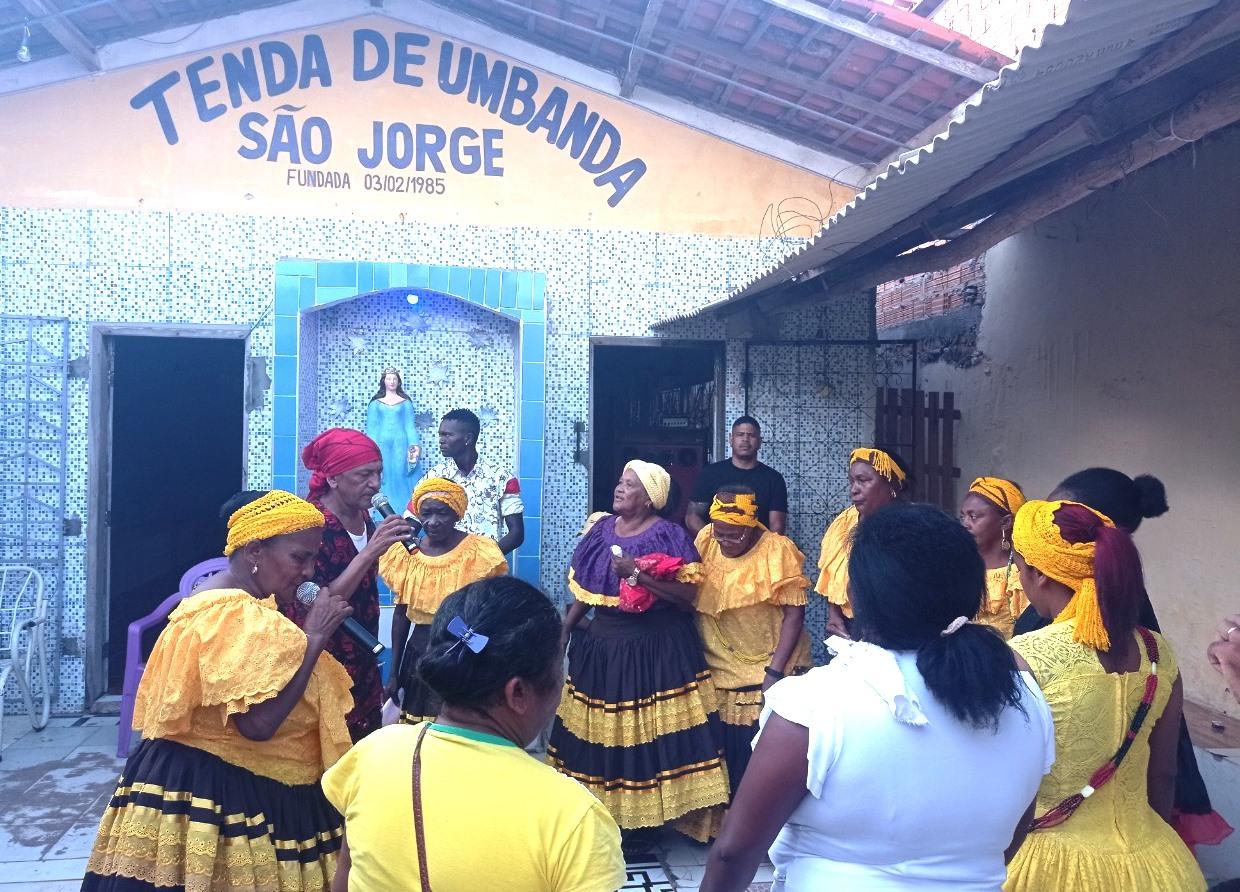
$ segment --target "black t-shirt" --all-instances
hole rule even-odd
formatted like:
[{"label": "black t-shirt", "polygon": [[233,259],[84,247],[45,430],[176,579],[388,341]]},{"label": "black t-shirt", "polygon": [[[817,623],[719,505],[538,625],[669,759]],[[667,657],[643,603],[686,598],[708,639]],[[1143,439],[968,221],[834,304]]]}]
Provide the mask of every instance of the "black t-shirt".
[{"label": "black t-shirt", "polygon": [[754,490],[758,507],[758,519],[769,528],[771,511],[787,513],[788,507],[786,482],[780,473],[760,462],[750,469],[736,468],[730,458],[704,466],[694,485],[691,501],[704,504],[708,509],[715,494],[730,485],[744,485]]}]

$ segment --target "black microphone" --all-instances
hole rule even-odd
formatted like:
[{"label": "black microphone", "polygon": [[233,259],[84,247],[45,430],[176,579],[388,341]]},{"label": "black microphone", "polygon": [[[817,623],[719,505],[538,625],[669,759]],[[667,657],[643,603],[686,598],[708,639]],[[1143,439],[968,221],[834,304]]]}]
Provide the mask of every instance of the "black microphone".
[{"label": "black microphone", "polygon": [[[341,628],[360,645],[377,657],[387,648],[379,641],[352,616],[345,618]],[[295,594],[298,601],[303,604],[308,606],[314,602],[320,591],[320,586],[313,582],[308,581],[301,584],[296,590]]]},{"label": "black microphone", "polygon": [[[395,516],[395,512],[386,496],[381,492],[375,494],[372,498],[371,507],[384,518],[391,516]],[[416,542],[412,538],[402,543],[406,549],[411,554],[416,553],[418,549]],[[413,535],[416,537],[416,527]]]}]

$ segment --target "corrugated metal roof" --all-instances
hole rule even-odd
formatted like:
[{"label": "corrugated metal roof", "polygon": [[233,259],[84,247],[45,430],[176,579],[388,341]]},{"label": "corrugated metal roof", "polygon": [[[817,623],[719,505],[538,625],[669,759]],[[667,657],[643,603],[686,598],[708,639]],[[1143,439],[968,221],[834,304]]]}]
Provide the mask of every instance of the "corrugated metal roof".
[{"label": "corrugated metal roof", "polygon": [[[1048,25],[1039,44],[1024,48],[1015,64],[1005,67],[996,81],[980,90],[953,115],[947,127],[920,149],[891,165],[830,219],[821,232],[724,299],[701,309],[692,315],[707,313],[789,282],[834,260],[917,213],[1038,127],[1093,92],[1167,36],[1183,28],[1198,14],[1216,5],[1216,0],[1072,0],[1062,24]],[[1029,169],[1033,160],[1045,162],[1052,153],[1056,158],[1086,143],[1086,135],[1068,133],[1011,170],[1004,179],[986,185],[989,190]]]}]

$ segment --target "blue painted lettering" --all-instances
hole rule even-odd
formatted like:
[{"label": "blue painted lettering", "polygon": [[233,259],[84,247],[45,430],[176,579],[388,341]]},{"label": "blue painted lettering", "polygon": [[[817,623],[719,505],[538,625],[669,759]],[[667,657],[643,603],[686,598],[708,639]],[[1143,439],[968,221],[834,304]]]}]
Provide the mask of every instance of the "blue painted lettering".
[{"label": "blue painted lettering", "polygon": [[639,158],[634,158],[596,176],[593,181],[598,187],[611,186],[615,191],[607,200],[608,205],[615,208],[645,173],[647,169],[645,162]]},{"label": "blue painted lettering", "polygon": [[568,119],[555,142],[556,147],[562,150],[571,143],[570,156],[575,159],[580,158],[599,119],[599,114],[589,110],[584,102],[577,102],[574,107]]},{"label": "blue painted lettering", "polygon": [[[354,31],[353,72],[353,79],[359,82],[373,80],[385,72],[389,64],[390,53],[386,38],[383,34],[372,29],[358,29]],[[371,65],[367,62],[368,51],[373,51],[376,60]]]},{"label": "blue painted lettering", "polygon": [[393,66],[393,79],[395,83],[411,86],[423,86],[423,77],[410,73],[410,67],[421,67],[425,62],[425,55],[413,51],[417,48],[429,46],[429,36],[414,32],[398,32],[395,36],[395,46]]},{"label": "blue painted lettering", "polygon": [[263,157],[267,150],[267,138],[260,128],[267,124],[269,118],[258,112],[249,112],[242,115],[239,126],[243,138],[250,141],[254,144],[250,146],[243,145],[238,148],[238,154],[242,157],[252,161]]},{"label": "blue painted lettering", "polygon": [[307,34],[303,41],[302,64],[298,86],[302,90],[310,86],[312,81],[317,80],[321,87],[330,87],[332,82],[330,68],[325,48],[322,39],[316,34]]},{"label": "blue painted lettering", "polygon": [[[318,165],[325,162],[331,156],[332,141],[330,128],[326,120],[318,116],[310,116],[302,126],[300,138],[301,153],[309,163]],[[317,134],[318,148],[315,148],[315,140]]]},{"label": "blue painted lettering", "polygon": [[224,79],[229,93],[230,103],[234,109],[242,104],[242,92],[251,101],[259,101],[262,97],[259,71],[253,47],[246,47],[241,50],[240,57],[231,52],[223,53],[222,60]]},{"label": "blue painted lettering", "polygon": [[372,141],[371,150],[369,155],[364,147],[359,147],[357,151],[358,160],[364,168],[372,170],[379,166],[383,157],[383,123],[375,120],[372,125]]},{"label": "blue painted lettering", "polygon": [[282,152],[288,154],[288,163],[297,164],[301,163],[297,130],[292,114],[281,114],[276,117],[266,161],[277,162]]},{"label": "blue painted lettering", "polygon": [[413,162],[413,133],[410,127],[402,121],[389,126],[387,136],[387,154],[389,163],[396,169],[406,169]]},{"label": "blue painted lettering", "polygon": [[581,158],[579,162],[580,167],[589,173],[596,174],[602,173],[612,166],[618,156],[620,145],[620,136],[616,128],[606,119],[602,119],[585,153]]},{"label": "blue painted lettering", "polygon": [[214,64],[214,58],[208,55],[189,64],[186,68],[186,77],[195,105],[199,119],[205,123],[224,114],[227,108],[223,103],[208,105],[208,96],[220,89],[220,82],[214,79],[203,81],[200,72]]},{"label": "blue painted lettering", "polygon": [[438,83],[441,91],[449,95],[456,95],[462,93],[467,87],[472,50],[468,47],[462,47],[458,59],[455,76],[452,73],[452,64],[455,48],[453,42],[444,40],[441,45],[440,59],[438,73]]},{"label": "blue painted lettering", "polygon": [[498,59],[493,68],[488,70],[486,56],[480,52],[474,52],[471,69],[469,87],[467,98],[469,102],[486,107],[493,114],[497,112],[503,96],[503,89],[508,69],[507,63]]},{"label": "blue painted lettering", "polygon": [[172,71],[137,93],[130,100],[131,107],[137,110],[148,104],[153,105],[165,140],[171,146],[180,141],[166,96],[167,91],[180,81],[180,74],[176,71]]},{"label": "blue painted lettering", "polygon": [[499,129],[484,129],[482,133],[483,155],[483,172],[485,176],[503,176],[503,168],[498,165],[503,156],[502,146],[496,144],[503,139],[503,131]]},{"label": "blue painted lettering", "polygon": [[296,54],[289,45],[281,41],[265,41],[259,44],[259,54],[262,65],[266,90],[268,97],[274,97],[290,91],[297,84],[298,70]]},{"label": "blue painted lettering", "polygon": [[550,144],[554,144],[559,133],[563,117],[569,98],[567,91],[558,86],[553,87],[537,112],[528,123],[527,128],[531,133],[536,133],[540,129],[547,129],[546,141]]},{"label": "blue painted lettering", "polygon": [[502,120],[516,126],[523,126],[533,115],[536,109],[534,96],[538,86],[537,76],[527,68],[514,66],[511,71],[504,97],[504,101],[499,114]]},{"label": "blue painted lettering", "polygon": [[445,172],[445,168],[439,156],[446,143],[446,137],[444,129],[435,125],[421,124],[417,126],[416,135],[417,170],[422,171],[426,170],[426,161],[429,160],[435,171],[441,173]]}]

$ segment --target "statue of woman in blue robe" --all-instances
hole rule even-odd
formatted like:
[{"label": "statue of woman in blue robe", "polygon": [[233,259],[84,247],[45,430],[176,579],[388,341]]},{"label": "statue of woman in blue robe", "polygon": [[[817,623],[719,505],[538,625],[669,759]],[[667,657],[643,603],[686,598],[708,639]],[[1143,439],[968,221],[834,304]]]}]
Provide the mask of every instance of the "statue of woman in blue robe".
[{"label": "statue of woman in blue robe", "polygon": [[417,478],[416,469],[421,456],[421,447],[415,424],[415,414],[412,400],[403,388],[403,383],[397,368],[388,368],[383,371],[377,392],[370,400],[367,411],[366,433],[379,445],[383,460],[381,490],[398,514],[403,510],[410,497]]}]

